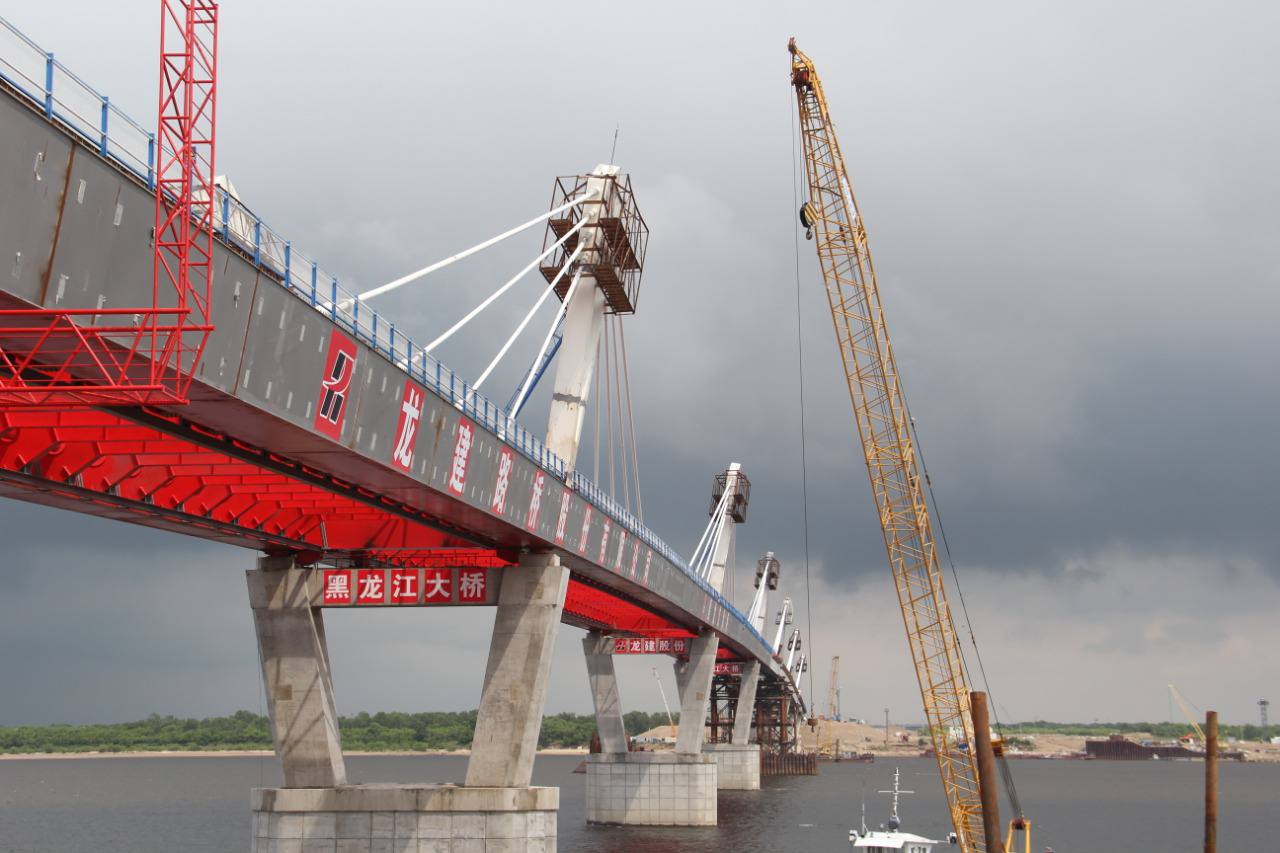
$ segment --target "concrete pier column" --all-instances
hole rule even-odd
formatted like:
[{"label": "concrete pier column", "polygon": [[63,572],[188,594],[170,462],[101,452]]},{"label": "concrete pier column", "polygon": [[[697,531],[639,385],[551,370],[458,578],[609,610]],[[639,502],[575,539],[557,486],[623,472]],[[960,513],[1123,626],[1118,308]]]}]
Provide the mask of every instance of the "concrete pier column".
[{"label": "concrete pier column", "polygon": [[717,785],[720,790],[760,790],[760,745],[749,743],[752,722],[755,715],[755,696],[759,677],[760,663],[756,661],[744,665],[734,715],[731,743],[709,743],[704,745],[703,752],[715,758],[717,765]]},{"label": "concrete pier column", "polygon": [[292,558],[265,557],[258,560],[258,569],[246,572],[275,750],[282,763],[285,788],[323,788],[346,785],[346,776],[321,609],[311,607],[306,588],[306,574],[286,571],[294,566]]},{"label": "concrete pier column", "polygon": [[755,716],[755,697],[759,679],[760,664],[757,660],[743,666],[731,737],[733,745],[746,746],[749,742],[752,722]]},{"label": "concrete pier column", "polygon": [[544,709],[553,649],[567,589],[569,573],[555,554],[530,554],[522,556],[519,565],[504,571],[475,732],[466,777],[467,787],[521,788],[529,786]]},{"label": "concrete pier column", "polygon": [[692,755],[701,754],[705,737],[706,719],[716,656],[718,651],[718,639],[714,634],[706,633],[691,640],[688,660],[676,662],[675,673],[681,706],[680,721],[675,749],[677,753]]},{"label": "concrete pier column", "polygon": [[602,752],[608,754],[627,753],[628,747],[612,651],[613,639],[592,631],[582,640],[594,706],[598,732]]}]

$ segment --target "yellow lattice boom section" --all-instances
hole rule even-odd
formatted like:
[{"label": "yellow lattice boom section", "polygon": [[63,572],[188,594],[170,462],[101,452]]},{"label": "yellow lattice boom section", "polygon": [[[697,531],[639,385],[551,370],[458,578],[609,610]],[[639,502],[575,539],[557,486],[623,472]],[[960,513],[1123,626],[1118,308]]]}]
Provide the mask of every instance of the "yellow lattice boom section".
[{"label": "yellow lattice boom section", "polygon": [[965,853],[985,851],[976,762],[970,749],[962,750],[953,732],[962,732],[965,744],[973,743],[968,683],[939,564],[905,402],[889,338],[864,224],[858,209],[818,75],[809,59],[792,44],[792,81],[796,92],[809,199],[804,212],[815,242],[862,447],[923,700],[924,710],[959,845]]}]

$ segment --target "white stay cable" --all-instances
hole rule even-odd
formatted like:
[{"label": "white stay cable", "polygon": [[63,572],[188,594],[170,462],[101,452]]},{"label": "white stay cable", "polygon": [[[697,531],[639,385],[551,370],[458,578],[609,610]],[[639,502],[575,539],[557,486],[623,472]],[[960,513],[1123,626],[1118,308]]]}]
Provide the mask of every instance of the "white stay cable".
[{"label": "white stay cable", "polygon": [[595,412],[595,430],[593,439],[594,463],[592,478],[592,482],[599,483],[601,439],[601,378],[600,360],[602,355],[602,340],[598,337],[594,373],[595,390],[592,401]]},{"label": "white stay cable", "polygon": [[614,439],[613,402],[614,385],[612,381],[612,372],[609,368],[612,362],[611,337],[611,316],[606,315],[603,329],[606,358],[605,365],[605,389],[606,421],[608,476],[608,492],[611,497],[616,495],[615,468],[615,461],[616,457]]},{"label": "white stay cable", "polygon": [[416,280],[496,244],[572,207],[580,205],[590,200],[600,193],[596,190],[591,190],[570,200],[564,204],[512,229],[443,260],[380,286],[361,293],[356,298],[363,301],[390,291]]},{"label": "white stay cable", "polygon": [[[567,309],[577,289],[581,276],[581,267],[575,271],[574,276],[565,296],[549,328],[537,355],[534,361],[535,365],[541,362],[549,347],[555,331]],[[531,371],[525,380],[512,411],[519,411],[529,393],[535,375]],[[568,263],[560,272],[562,273],[568,269]]]},{"label": "white stay cable", "polygon": [[700,560],[700,555],[707,541],[712,534],[716,522],[723,512],[728,496],[727,488],[725,494],[723,494],[690,558],[689,563],[690,568],[693,569]]},{"label": "white stay cable", "polygon": [[[522,269],[514,276],[440,336],[424,347],[418,357],[423,358],[436,347],[445,341],[474,318],[542,261],[555,251],[582,228],[586,222],[584,218],[554,244]],[[584,244],[580,244],[574,255],[582,249]],[[561,269],[567,269],[567,265]]]},{"label": "white stay cable", "polygon": [[630,387],[626,344],[624,331],[625,325],[619,322],[619,335],[621,347],[623,373],[628,421],[630,426],[631,442],[632,469],[635,482],[636,512],[638,518],[643,525],[644,518],[640,487],[640,474],[637,455],[637,442]]},{"label": "white stay cable", "polygon": [[577,257],[583,250],[583,244],[579,244],[554,279],[543,291],[541,295],[473,385],[474,389],[478,390],[529,323],[534,315],[541,307],[550,295],[554,293],[555,288],[566,270],[576,261]]},{"label": "white stay cable", "polygon": [[620,378],[621,370],[618,341],[622,324],[620,317],[614,315],[614,333],[612,337],[613,380],[615,388],[614,399],[617,407],[620,461],[623,493],[627,511],[632,512],[630,484],[631,480],[630,463],[630,456],[628,452],[628,435],[623,414],[623,386]]},{"label": "white stay cable", "polygon": [[721,515],[719,521],[715,534],[703,557],[702,575],[709,579],[714,565],[716,552],[721,541],[725,530],[729,522],[727,513]]}]

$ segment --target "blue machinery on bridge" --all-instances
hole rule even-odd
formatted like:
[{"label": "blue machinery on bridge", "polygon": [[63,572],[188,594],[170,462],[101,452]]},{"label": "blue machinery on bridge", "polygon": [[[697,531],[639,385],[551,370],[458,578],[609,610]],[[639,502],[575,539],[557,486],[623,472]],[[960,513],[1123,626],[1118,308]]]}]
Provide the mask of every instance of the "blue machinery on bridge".
[{"label": "blue machinery on bridge", "polygon": [[[588,630],[583,643],[603,750],[588,761],[587,820],[601,823],[714,825],[718,788],[758,788],[762,753],[797,749],[797,722],[806,712],[797,677],[807,667],[786,601],[766,638],[767,595],[778,587],[779,563],[770,555],[760,562],[751,610],[745,615],[723,595],[737,525],[745,521],[751,484],[736,463],[715,478],[708,529],[687,561],[574,466],[605,316],[634,312],[647,234],[627,178],[611,165],[557,181],[540,268],[563,305],[521,387],[506,408],[494,404],[383,316],[262,222],[224,179],[166,197],[162,177],[175,161],[168,146],[0,18],[0,253],[8,273],[0,287],[0,495],[255,548],[265,554],[247,578],[283,788],[254,792],[253,848],[266,851],[303,836],[361,850],[381,849],[378,839],[438,839],[438,849],[474,849],[481,838],[504,850],[554,850],[558,790],[529,787],[553,646],[560,622]],[[466,784],[386,787],[347,784],[323,623],[325,607],[496,606],[496,619]],[[156,399],[89,385],[115,363],[122,386],[134,380],[126,306],[156,304],[153,274],[160,248],[151,228],[158,196],[162,205],[186,204],[195,225],[205,209],[212,277],[199,350],[169,350],[164,367],[181,369],[190,391]],[[674,654],[682,721],[673,751],[629,752],[613,661],[615,652]],[[545,441],[515,422],[532,386],[546,371],[555,381]],[[52,368],[31,323],[61,314],[74,324]],[[163,0],[164,14],[216,23],[216,5],[206,0]],[[60,397],[59,382],[80,390]]]}]

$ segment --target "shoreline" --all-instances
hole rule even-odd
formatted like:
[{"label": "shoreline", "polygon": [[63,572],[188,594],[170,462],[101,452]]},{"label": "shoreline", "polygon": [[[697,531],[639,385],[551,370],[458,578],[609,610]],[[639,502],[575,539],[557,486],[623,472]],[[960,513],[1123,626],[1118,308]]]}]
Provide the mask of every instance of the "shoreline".
[{"label": "shoreline", "polygon": [[[189,757],[207,758],[224,757],[252,757],[275,758],[274,750],[140,750],[112,752],[95,751],[46,753],[0,753],[0,760],[55,760],[133,758],[166,758]],[[379,756],[400,757],[422,756],[427,757],[454,756],[466,757],[470,755],[470,749],[453,750],[343,751],[345,757],[375,757]],[[566,756],[585,756],[589,751],[585,748],[549,748],[537,750],[537,755]]]}]

